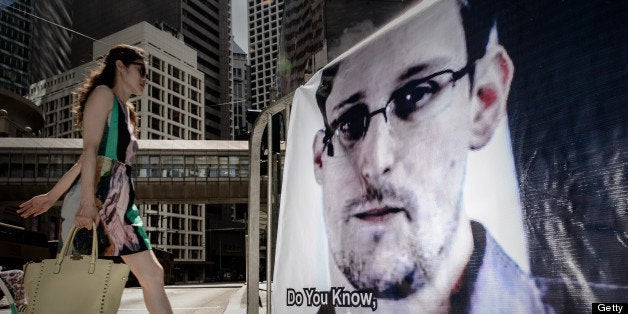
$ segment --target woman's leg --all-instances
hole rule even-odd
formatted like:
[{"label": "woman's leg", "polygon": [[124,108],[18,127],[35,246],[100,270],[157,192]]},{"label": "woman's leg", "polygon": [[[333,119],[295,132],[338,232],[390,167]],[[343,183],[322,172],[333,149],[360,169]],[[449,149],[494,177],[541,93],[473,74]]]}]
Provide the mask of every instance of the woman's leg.
[{"label": "woman's leg", "polygon": [[148,250],[133,254],[121,256],[123,260],[130,268],[133,273],[137,278],[142,288],[146,306],[149,312],[153,314],[158,313],[172,313],[172,309],[164,288],[164,272],[162,267],[152,251]]}]

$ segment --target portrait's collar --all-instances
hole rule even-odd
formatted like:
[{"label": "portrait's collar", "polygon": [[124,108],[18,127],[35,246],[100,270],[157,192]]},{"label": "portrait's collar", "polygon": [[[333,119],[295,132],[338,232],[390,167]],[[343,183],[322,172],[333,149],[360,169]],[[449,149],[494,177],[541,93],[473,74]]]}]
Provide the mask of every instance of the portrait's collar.
[{"label": "portrait's collar", "polygon": [[474,291],[474,285],[478,275],[479,271],[482,266],[486,247],[486,232],[483,226],[480,223],[470,220],[472,232],[474,247],[468,263],[453,289],[450,298],[450,313],[462,313],[466,312],[472,295]]}]

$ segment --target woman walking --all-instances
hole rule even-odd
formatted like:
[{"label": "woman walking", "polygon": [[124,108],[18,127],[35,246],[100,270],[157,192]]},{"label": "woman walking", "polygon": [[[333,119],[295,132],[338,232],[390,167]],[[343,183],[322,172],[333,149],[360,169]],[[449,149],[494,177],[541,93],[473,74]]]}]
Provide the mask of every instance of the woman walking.
[{"label": "woman walking", "polygon": [[[138,119],[135,109],[128,101],[131,96],[140,95],[143,91],[147,80],[146,55],[142,49],[127,45],[119,45],[112,48],[104,59],[102,65],[87,78],[78,94],[78,103],[73,110],[78,118],[77,126],[83,135],[83,150],[79,161],[57,184],[49,193],[37,196],[21,205],[18,211],[23,217],[40,214],[48,209],[71,184],[71,188],[63,202],[81,202],[73,223],[78,227],[91,230],[93,223],[102,223],[109,245],[104,252],[104,256],[120,256],[137,278],[143,290],[145,304],[150,313],[172,313],[171,306],[165,292],[163,269],[153,253],[136,206],[134,204],[134,188],[130,178],[132,165],[138,146],[136,136]],[[81,173],[80,180],[74,180]]]}]

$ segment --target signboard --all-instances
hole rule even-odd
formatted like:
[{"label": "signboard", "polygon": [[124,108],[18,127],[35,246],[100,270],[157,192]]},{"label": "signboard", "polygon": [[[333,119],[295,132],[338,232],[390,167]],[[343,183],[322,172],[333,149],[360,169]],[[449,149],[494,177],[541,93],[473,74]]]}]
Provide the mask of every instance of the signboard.
[{"label": "signboard", "polygon": [[626,51],[620,2],[586,2],[561,3],[428,0],[418,4],[328,64],[295,93],[286,153],[273,287],[273,310],[277,312],[508,312],[519,313],[591,311],[595,302],[610,305],[628,302],[628,272],[621,262],[628,259],[627,176],[626,103],[625,68]]}]

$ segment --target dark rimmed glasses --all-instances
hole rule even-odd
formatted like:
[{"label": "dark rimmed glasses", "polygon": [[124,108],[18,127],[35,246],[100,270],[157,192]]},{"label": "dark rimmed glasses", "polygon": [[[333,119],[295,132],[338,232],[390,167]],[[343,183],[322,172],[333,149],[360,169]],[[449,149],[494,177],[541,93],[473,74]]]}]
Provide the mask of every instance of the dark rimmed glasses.
[{"label": "dark rimmed glasses", "polygon": [[141,77],[143,77],[148,78],[148,74],[145,63],[141,62],[139,62],[133,61],[135,62],[130,62],[130,64],[134,64],[139,66],[139,72]]},{"label": "dark rimmed glasses", "polygon": [[[385,121],[391,128],[403,121],[409,121],[412,113],[428,107],[436,95],[448,84],[455,86],[455,82],[470,72],[475,63],[470,63],[457,71],[450,69],[439,71],[425,77],[409,81],[392,93],[385,106],[370,112],[366,103],[359,102],[352,106],[344,112],[327,127],[323,141],[327,149],[328,156],[334,157],[334,147],[332,141],[335,137],[345,152],[366,136],[372,118],[381,113]],[[445,75],[451,75],[451,79],[444,81],[438,79]]]}]

